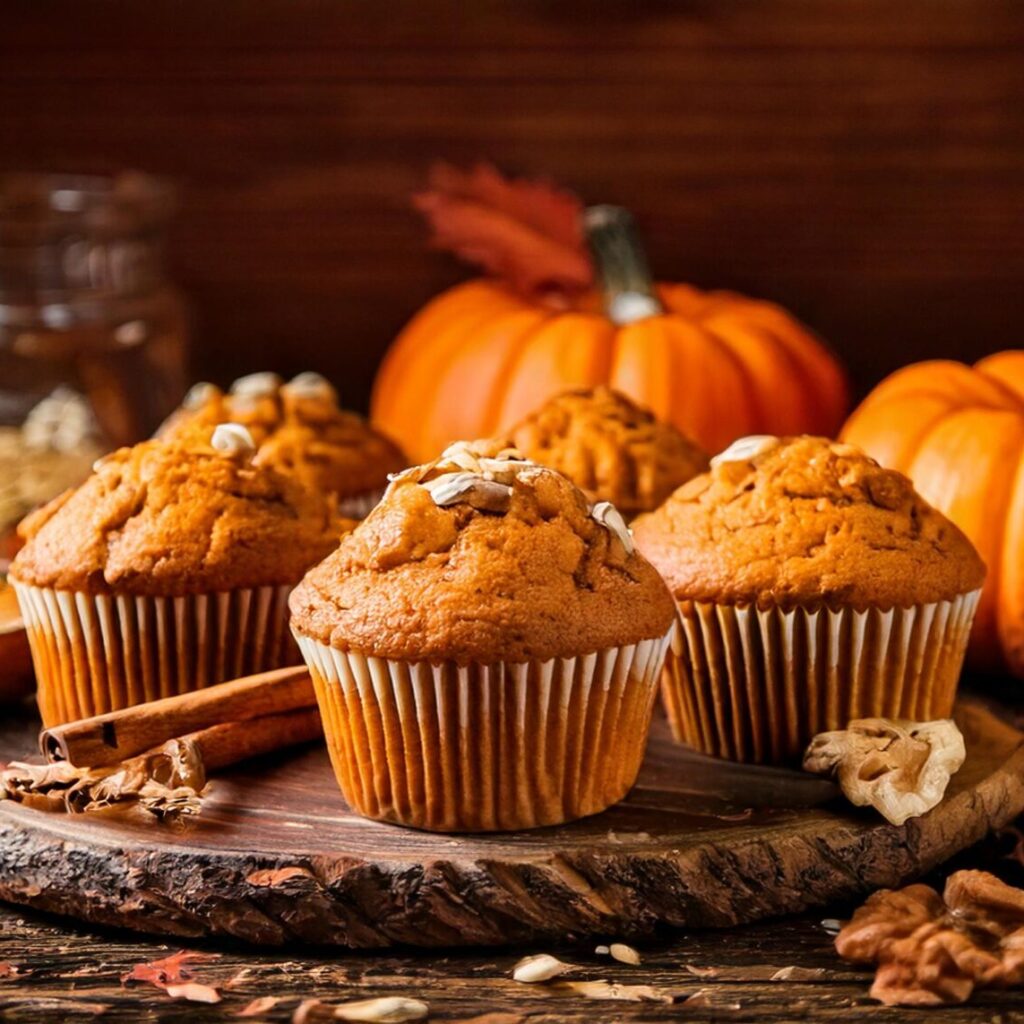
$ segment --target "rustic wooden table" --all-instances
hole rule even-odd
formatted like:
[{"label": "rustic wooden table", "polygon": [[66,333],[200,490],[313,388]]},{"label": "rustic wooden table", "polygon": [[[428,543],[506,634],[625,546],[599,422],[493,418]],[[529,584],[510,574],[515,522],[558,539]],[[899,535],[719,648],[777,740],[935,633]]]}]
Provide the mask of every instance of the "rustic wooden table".
[{"label": "rustic wooden table", "polygon": [[[823,1021],[874,1018],[895,1024],[926,1019],[920,1010],[882,1008],[867,997],[871,974],[838,959],[823,920],[849,913],[845,907],[729,931],[680,933],[642,947],[643,964],[632,967],[595,954],[591,944],[584,948],[367,953],[271,951],[209,943],[186,947],[209,957],[191,962],[195,981],[214,987],[222,1000],[214,1006],[174,999],[154,985],[120,980],[136,965],[162,958],[185,947],[130,934],[86,927],[16,908],[0,907],[0,1020],[48,1022],[94,1018],[112,1021],[291,1021],[303,1000],[321,999],[322,1005],[306,1011],[307,1024],[330,1019],[329,1005],[381,995],[403,995],[428,1002],[432,1020],[482,1024],[546,1024],[556,1021]],[[541,986],[511,981],[511,968],[523,954],[548,951],[580,966],[571,978],[606,980],[630,986],[650,986],[650,994],[673,1002],[594,1001]],[[968,1005],[929,1012],[928,1021],[1024,1023],[1024,991],[978,993]],[[943,870],[983,866],[1015,884],[1024,884],[1024,866],[1013,857],[1016,837],[1008,831],[959,856]],[[262,996],[267,1007],[242,1018],[240,1012]],[[941,874],[928,880],[941,884]]]}]

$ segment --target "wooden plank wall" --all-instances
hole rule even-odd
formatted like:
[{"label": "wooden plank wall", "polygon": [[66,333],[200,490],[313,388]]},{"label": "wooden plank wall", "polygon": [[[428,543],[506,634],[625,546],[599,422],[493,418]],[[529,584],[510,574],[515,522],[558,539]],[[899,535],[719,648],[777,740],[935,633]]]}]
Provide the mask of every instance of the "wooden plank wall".
[{"label": "wooden plank wall", "polygon": [[0,168],[99,170],[130,166],[172,175],[184,191],[170,255],[196,310],[195,372],[216,379],[268,365],[287,373],[315,366],[338,378],[351,403],[364,405],[373,370],[390,338],[417,306],[464,271],[423,246],[423,231],[405,202],[432,157],[491,158],[511,169],[552,174],[594,201],[614,201],[634,208],[660,275],[769,296],[789,306],[836,346],[862,389],[900,363],[937,354],[970,358],[1020,342],[1024,305],[1024,7],[1013,0],[822,0],[573,2],[226,0],[8,0],[0,14]]}]

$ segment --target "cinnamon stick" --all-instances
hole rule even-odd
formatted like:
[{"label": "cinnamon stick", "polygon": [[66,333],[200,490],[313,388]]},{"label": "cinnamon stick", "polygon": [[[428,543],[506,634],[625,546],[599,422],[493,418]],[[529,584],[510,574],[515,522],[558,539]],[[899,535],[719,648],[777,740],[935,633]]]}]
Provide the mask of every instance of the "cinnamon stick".
[{"label": "cinnamon stick", "polygon": [[230,721],[211,726],[182,738],[195,743],[205,768],[209,772],[279,749],[314,740],[323,734],[318,707],[311,706],[243,721]]},{"label": "cinnamon stick", "polygon": [[161,746],[113,765],[84,768],[60,762],[40,766],[13,761],[0,775],[0,789],[9,798],[43,811],[74,813],[116,811],[133,805],[165,822],[175,822],[200,812],[209,772],[273,750],[313,740],[321,734],[320,714],[314,706],[242,721],[226,722],[168,741]]},{"label": "cinnamon stick", "polygon": [[300,709],[313,709],[317,701],[306,667],[290,667],[261,673],[195,691],[138,705],[44,730],[40,736],[40,747],[47,760],[54,763],[63,761],[81,769],[115,764],[152,749],[167,741],[228,723],[247,722],[259,718],[269,718]]}]

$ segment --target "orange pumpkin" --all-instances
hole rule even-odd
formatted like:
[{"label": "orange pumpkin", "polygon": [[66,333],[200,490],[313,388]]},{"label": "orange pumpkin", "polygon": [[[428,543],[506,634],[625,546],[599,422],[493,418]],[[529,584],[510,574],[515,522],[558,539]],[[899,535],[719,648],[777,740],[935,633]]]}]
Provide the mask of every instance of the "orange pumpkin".
[{"label": "orange pumpkin", "polygon": [[[542,206],[536,183],[508,183],[489,168],[475,169],[484,182],[444,167],[443,181],[421,200],[432,217],[441,244],[486,265],[501,278],[471,280],[440,295],[415,316],[391,346],[374,384],[372,418],[416,460],[430,459],[452,440],[494,435],[520,420],[555,394],[570,388],[606,385],[623,392],[714,453],[745,433],[834,433],[847,409],[846,381],[838,363],[810,332],[779,306],[726,292],[705,292],[684,284],[652,284],[627,214],[615,208],[559,209],[559,228],[546,234],[526,222],[522,210]],[[572,233],[582,219],[587,238],[577,246]],[[549,207],[570,201],[559,194],[542,196]],[[592,285],[595,268],[603,286],[603,297]],[[505,204],[502,212],[486,209],[480,195],[493,205]]]},{"label": "orange pumpkin", "polygon": [[985,670],[1007,669],[1024,678],[1024,350],[991,355],[972,367],[952,361],[930,361],[906,367],[883,381],[853,414],[843,429],[842,438],[861,447],[883,464],[906,473],[923,496],[957,523],[975,544],[989,568],[972,635],[969,664]]}]

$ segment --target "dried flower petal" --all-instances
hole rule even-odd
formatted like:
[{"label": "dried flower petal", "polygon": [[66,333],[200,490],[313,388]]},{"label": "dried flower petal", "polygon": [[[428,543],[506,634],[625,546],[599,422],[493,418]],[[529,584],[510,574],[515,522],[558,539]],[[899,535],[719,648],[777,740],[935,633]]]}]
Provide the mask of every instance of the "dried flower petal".
[{"label": "dried flower petal", "polygon": [[211,1004],[219,1003],[221,999],[219,992],[211,986],[195,982],[186,982],[179,984],[172,984],[165,987],[166,994],[172,998]]},{"label": "dried flower petal", "polygon": [[615,960],[632,965],[639,965],[641,962],[641,957],[637,950],[625,944],[619,943],[613,943],[610,947],[610,954]]},{"label": "dried flower petal", "polygon": [[410,1021],[417,1021],[426,1018],[429,1012],[429,1006],[424,1002],[403,997],[392,996],[371,999],[339,1005],[333,1008],[333,1014],[336,1019],[353,1022],[377,1022],[377,1024],[403,1024]]},{"label": "dried flower petal", "polygon": [[548,954],[541,954],[524,958],[515,965],[512,976],[515,981],[526,983],[535,983],[544,982],[572,970],[573,966],[565,963]]}]

